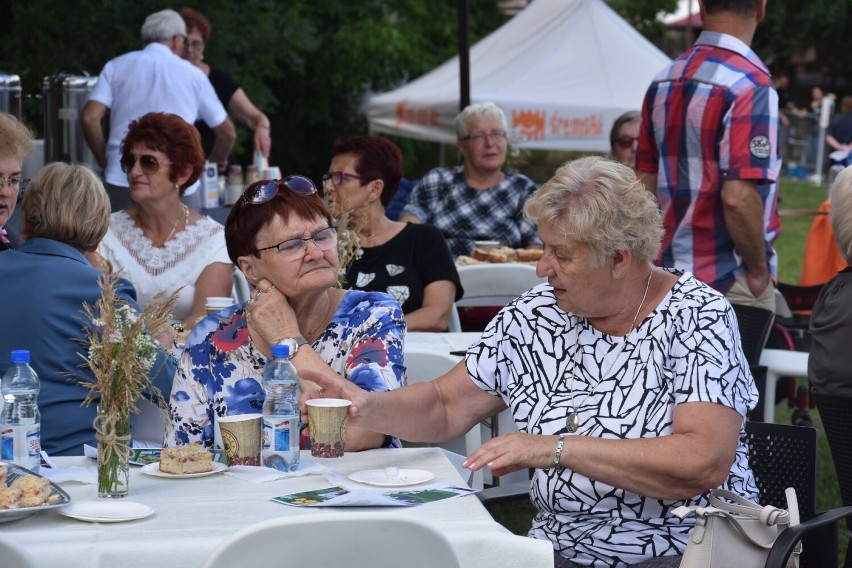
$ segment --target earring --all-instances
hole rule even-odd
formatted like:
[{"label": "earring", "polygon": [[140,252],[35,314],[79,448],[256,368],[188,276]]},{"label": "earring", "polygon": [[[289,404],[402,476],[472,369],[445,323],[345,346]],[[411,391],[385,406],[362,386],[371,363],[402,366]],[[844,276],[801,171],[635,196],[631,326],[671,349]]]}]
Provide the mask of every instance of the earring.
[{"label": "earring", "polygon": [[176,183],[175,186],[175,190],[178,191],[179,191],[180,187],[179,184]]}]

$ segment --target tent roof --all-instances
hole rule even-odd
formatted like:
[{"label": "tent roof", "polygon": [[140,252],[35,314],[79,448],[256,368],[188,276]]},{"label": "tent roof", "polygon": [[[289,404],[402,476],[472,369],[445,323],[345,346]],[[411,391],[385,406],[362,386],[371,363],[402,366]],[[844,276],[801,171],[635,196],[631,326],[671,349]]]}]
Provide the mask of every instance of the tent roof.
[{"label": "tent roof", "polygon": [[[613,121],[623,112],[640,108],[644,94],[654,75],[670,62],[669,58],[628,24],[600,0],[534,0],[529,6],[497,30],[474,45],[470,51],[471,102],[491,101],[501,106],[506,114],[515,145],[528,148],[597,151],[609,150],[608,131]],[[459,59],[455,57],[425,75],[393,91],[373,96],[369,101],[367,113],[372,131],[453,144],[456,140],[453,122],[459,106]]]}]

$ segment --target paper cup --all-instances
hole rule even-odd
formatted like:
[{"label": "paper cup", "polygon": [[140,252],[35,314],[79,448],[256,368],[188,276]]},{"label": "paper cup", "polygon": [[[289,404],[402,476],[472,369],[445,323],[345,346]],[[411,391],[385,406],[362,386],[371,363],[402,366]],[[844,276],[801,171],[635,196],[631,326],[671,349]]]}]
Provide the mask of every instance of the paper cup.
[{"label": "paper cup", "polygon": [[226,416],[217,418],[227,458],[227,466],[243,465],[260,466],[262,414],[245,414]]},{"label": "paper cup", "polygon": [[234,304],[233,298],[229,297],[207,297],[206,299],[205,308],[208,315],[222,310]]},{"label": "paper cup", "polygon": [[343,399],[320,398],[307,400],[309,420],[309,427],[311,446],[311,456],[316,457],[328,458],[343,457],[348,425],[348,414],[351,401]]}]

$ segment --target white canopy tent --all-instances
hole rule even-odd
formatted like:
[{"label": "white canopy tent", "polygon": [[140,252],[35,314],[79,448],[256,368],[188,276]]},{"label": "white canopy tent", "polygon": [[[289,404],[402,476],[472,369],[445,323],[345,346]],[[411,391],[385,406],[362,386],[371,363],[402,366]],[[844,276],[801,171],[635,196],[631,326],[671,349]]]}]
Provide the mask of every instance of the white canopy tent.
[{"label": "white canopy tent", "polygon": [[[474,45],[470,51],[470,80],[471,102],[490,101],[499,105],[506,114],[514,145],[524,148],[582,151],[609,151],[608,132],[612,122],[623,112],[640,108],[646,90],[655,74],[671,60],[600,0],[534,0],[530,5],[497,30]],[[457,56],[425,75],[395,90],[370,97],[367,112],[371,131],[444,143],[456,143],[453,121],[459,110],[459,60]]]}]

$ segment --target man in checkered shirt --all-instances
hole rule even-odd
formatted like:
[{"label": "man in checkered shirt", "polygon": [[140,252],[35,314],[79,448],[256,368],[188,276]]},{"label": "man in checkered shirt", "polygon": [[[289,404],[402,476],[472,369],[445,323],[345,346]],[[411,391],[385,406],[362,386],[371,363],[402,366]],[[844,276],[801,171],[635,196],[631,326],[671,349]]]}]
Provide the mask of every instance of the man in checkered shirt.
[{"label": "man in checkered shirt", "polygon": [[767,0],[700,0],[703,31],[695,45],[655,77],[645,96],[636,167],[648,190],[656,193],[663,215],[665,232],[659,264],[690,271],[699,279],[725,294],[732,303],[775,309],[774,288],[777,260],[772,244],[781,227],[777,212],[777,183],[781,162],[778,149],[778,96],[766,66],[749,47],[758,24],[765,15]]},{"label": "man in checkered shirt", "polygon": [[484,102],[469,105],[455,118],[458,140],[457,147],[464,159],[463,165],[454,167],[439,167],[428,172],[413,190],[399,221],[432,224],[442,231],[454,256],[471,254],[477,240],[499,241],[501,245],[517,248],[540,244],[535,226],[523,218],[522,211],[523,204],[536,188],[530,179],[520,174],[503,172],[507,146],[507,124],[503,111],[494,103]]}]

